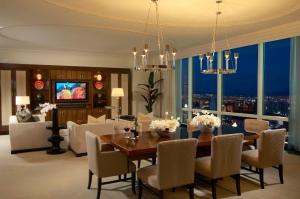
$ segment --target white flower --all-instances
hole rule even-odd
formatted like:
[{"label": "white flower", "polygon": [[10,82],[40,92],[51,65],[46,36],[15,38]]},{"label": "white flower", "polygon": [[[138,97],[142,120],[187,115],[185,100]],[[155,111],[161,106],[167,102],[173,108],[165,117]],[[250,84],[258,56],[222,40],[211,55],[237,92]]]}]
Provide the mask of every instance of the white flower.
[{"label": "white flower", "polygon": [[221,123],[219,118],[211,114],[207,111],[201,111],[202,115],[199,114],[199,113],[191,120],[190,124],[195,127],[201,126],[218,127],[219,127]]},{"label": "white flower", "polygon": [[160,130],[165,131],[167,128],[169,131],[170,132],[175,132],[177,127],[179,127],[180,124],[179,124],[178,120],[174,119],[171,119],[167,120],[155,120],[151,121],[150,128],[150,129],[155,130]]},{"label": "white flower", "polygon": [[56,104],[45,103],[43,104],[39,104],[39,106],[41,109],[40,110],[41,114],[45,116],[47,112],[53,109],[56,109]]}]

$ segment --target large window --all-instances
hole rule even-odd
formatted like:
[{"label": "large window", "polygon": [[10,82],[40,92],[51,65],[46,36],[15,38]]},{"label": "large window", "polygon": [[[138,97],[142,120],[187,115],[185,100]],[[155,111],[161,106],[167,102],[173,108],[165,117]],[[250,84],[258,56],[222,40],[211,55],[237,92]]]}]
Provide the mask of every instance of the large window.
[{"label": "large window", "polygon": [[285,39],[283,40],[274,41],[265,43],[265,50],[264,55],[265,53],[264,74],[264,115],[280,116],[287,117],[289,112],[289,90],[290,56],[290,43],[291,43],[290,39]]},{"label": "large window", "polygon": [[186,104],[188,104],[188,86],[189,88],[188,81],[188,58],[184,58],[186,59],[182,59],[182,69],[181,74],[182,72],[181,80],[182,96],[182,107],[185,107]]},{"label": "large window", "polygon": [[222,122],[221,120],[222,130],[222,134],[242,133],[245,132],[244,127],[244,120],[248,118],[239,117],[235,116],[222,116]]},{"label": "large window", "polygon": [[[258,60],[258,45],[249,46],[233,49],[231,51],[231,57],[235,52],[239,53],[238,67],[237,74],[223,75],[223,103],[222,110],[228,112],[232,112],[253,114],[257,114],[257,82]],[[225,65],[225,59],[222,64]]]},{"label": "large window", "polygon": [[[193,56],[193,89],[192,102],[192,106],[195,110],[196,109],[217,110],[217,76],[215,75],[211,75],[201,74],[200,71],[200,63],[199,56],[195,56],[194,58]],[[214,68],[218,67],[217,66],[217,56],[215,56],[214,64]],[[204,63],[206,63],[206,60],[204,60]]]}]

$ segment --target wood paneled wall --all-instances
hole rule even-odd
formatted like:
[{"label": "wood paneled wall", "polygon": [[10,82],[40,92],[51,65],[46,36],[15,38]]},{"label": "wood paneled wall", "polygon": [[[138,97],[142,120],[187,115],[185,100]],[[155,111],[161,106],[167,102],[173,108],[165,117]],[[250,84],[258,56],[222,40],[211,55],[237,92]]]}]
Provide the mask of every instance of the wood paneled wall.
[{"label": "wood paneled wall", "polygon": [[[67,66],[33,65],[21,64],[10,64],[0,63],[1,78],[0,97],[1,112],[0,117],[0,133],[7,130],[8,119],[10,115],[14,115],[17,109],[15,105],[15,96],[20,95],[31,95],[31,105],[28,106],[32,111],[38,104],[35,98],[37,93],[42,93],[44,97],[44,101],[55,103],[54,88],[54,81],[84,81],[88,82],[89,88],[89,100],[77,107],[75,103],[71,104],[73,106],[68,107],[69,104],[60,104],[59,112],[61,119],[60,123],[64,123],[68,120],[86,122],[87,113],[97,117],[105,113],[108,117],[115,116],[115,112],[104,108],[104,105],[113,106],[122,106],[122,114],[131,114],[132,89],[131,82],[131,73],[130,69],[118,68],[89,67],[75,66],[73,67]],[[125,96],[119,101],[115,101],[110,97],[111,87],[124,87]],[[35,89],[33,85],[36,78],[37,72],[41,74],[46,85],[44,89],[40,91]],[[94,75],[99,73],[103,75],[104,90],[96,90],[94,86],[95,79]],[[105,99],[99,102],[94,98],[99,94]]]}]

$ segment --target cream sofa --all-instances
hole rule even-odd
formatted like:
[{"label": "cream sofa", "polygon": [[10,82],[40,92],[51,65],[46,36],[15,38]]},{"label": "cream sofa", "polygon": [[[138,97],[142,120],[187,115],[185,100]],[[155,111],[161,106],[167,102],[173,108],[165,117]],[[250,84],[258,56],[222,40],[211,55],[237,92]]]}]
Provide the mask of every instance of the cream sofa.
[{"label": "cream sofa", "polygon": [[113,123],[107,123],[109,124],[102,123],[96,124],[98,123],[86,124],[82,124],[80,125],[70,121],[67,122],[67,127],[69,131],[69,135],[70,149],[74,152],[77,157],[84,155],[86,155],[87,151],[85,135],[85,131],[89,131],[97,135],[113,134],[114,132],[114,127]]},{"label": "cream sofa", "polygon": [[19,123],[17,120],[16,116],[10,116],[9,121],[9,132],[11,147],[11,153],[14,154],[14,153],[30,151],[38,150],[47,148],[51,146],[51,144],[48,140],[52,133],[51,130],[46,129],[47,126],[51,126],[53,122],[45,122],[45,117],[41,115],[37,115],[40,121],[36,122],[31,122]]}]

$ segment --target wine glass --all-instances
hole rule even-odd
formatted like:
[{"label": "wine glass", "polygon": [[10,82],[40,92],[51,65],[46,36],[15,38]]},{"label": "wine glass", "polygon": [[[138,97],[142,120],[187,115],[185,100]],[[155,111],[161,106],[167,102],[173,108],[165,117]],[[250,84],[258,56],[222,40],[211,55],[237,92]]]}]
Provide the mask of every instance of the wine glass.
[{"label": "wine glass", "polygon": [[130,127],[126,125],[124,128],[125,133],[124,131],[125,138],[129,138],[129,136],[128,136],[130,131]]}]

